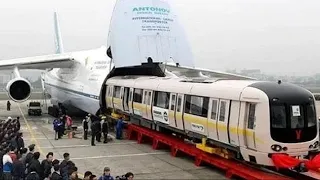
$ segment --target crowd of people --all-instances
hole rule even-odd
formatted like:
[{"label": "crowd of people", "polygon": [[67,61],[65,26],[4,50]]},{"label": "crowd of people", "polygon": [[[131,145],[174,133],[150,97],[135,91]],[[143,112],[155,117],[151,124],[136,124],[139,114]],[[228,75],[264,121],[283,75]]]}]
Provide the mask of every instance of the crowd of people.
[{"label": "crowd of people", "polygon": [[[18,116],[15,120],[9,117],[5,120],[0,121],[0,158],[2,159],[2,163],[0,163],[0,179],[3,180],[79,180],[78,169],[74,162],[72,162],[69,153],[64,153],[61,163],[58,159],[54,159],[54,153],[50,152],[46,154],[46,158],[41,161],[40,160],[41,153],[35,151],[37,145],[31,144],[26,149],[23,138],[23,134],[20,130],[20,121]],[[133,173],[129,172],[122,176],[113,177],[110,173],[110,168],[105,167],[102,176],[98,176],[89,171],[85,172],[83,180],[102,180],[125,179],[132,180],[134,176]],[[57,129],[57,138],[61,138],[63,133],[62,129],[64,129],[63,125],[59,125],[61,129]],[[61,123],[66,116],[61,117],[63,118],[59,118]]]}]

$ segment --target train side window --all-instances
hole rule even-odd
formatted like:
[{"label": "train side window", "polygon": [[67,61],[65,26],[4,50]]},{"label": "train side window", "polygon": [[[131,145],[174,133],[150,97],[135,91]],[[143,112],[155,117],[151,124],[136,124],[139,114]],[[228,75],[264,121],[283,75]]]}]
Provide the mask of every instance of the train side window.
[{"label": "train side window", "polygon": [[171,108],[169,109],[174,110],[175,105],[176,101],[176,95],[172,95],[171,104]]},{"label": "train side window", "polygon": [[212,100],[212,108],[211,115],[211,119],[216,120],[218,108],[218,101],[216,100]]},{"label": "train side window", "polygon": [[224,101],[219,101],[221,102],[220,105],[219,120],[219,121],[224,122],[225,121],[226,107],[226,102]]},{"label": "train side window", "polygon": [[155,91],[154,95],[154,99],[153,106],[160,107],[160,108],[169,109],[169,100],[170,94],[167,92],[165,92]]},{"label": "train side window", "polygon": [[143,91],[142,89],[134,89],[133,101],[138,103],[142,103],[142,99]]},{"label": "train side window", "polygon": [[177,105],[177,110],[175,111],[180,112],[181,112],[182,101],[182,97],[180,96],[178,96]]},{"label": "train side window", "polygon": [[255,118],[255,114],[256,104],[251,104],[250,102],[249,106],[248,121],[248,123],[247,128],[250,129],[254,129]]},{"label": "train side window", "polygon": [[119,86],[113,86],[115,87],[114,90],[113,97],[120,98],[121,87]]},{"label": "train side window", "polygon": [[185,112],[190,114],[203,117],[207,117],[208,111],[208,106],[209,98],[205,97],[193,96],[187,95],[186,100]]}]

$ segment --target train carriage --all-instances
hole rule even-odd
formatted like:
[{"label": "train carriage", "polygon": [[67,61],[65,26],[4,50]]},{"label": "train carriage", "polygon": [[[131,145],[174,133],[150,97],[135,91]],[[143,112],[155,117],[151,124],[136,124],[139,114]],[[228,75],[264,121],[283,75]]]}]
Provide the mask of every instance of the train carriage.
[{"label": "train carriage", "polygon": [[[176,134],[181,134],[191,139],[201,140],[205,139],[209,147],[221,147],[240,154],[244,160],[262,165],[273,166],[270,155],[274,153],[286,153],[292,156],[308,155],[311,151],[317,151],[319,147],[317,122],[313,95],[308,91],[302,88],[288,83],[239,80],[208,79],[204,80],[188,80],[181,78],[142,76],[138,77],[130,76],[118,76],[106,80],[107,90],[106,98],[108,107],[138,118],[151,124],[150,128],[161,130],[165,129]],[[203,149],[208,152],[214,152]]]}]

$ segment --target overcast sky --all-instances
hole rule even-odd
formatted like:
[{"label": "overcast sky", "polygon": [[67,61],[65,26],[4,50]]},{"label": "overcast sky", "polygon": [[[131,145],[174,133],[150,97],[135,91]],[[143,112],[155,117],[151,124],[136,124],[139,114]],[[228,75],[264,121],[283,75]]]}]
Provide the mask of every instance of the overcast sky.
[{"label": "overcast sky", "polygon": [[[311,75],[318,72],[318,65],[320,68],[320,1],[316,0],[299,1],[293,0],[175,0],[179,18],[184,26],[192,48],[197,66],[217,70],[253,68],[257,68],[267,73],[297,75]],[[0,2],[0,59],[49,54],[54,52],[53,29],[53,12],[55,8],[59,14],[61,28],[65,51],[72,51],[96,48],[106,44],[109,24],[115,0],[39,0],[12,0]]]}]

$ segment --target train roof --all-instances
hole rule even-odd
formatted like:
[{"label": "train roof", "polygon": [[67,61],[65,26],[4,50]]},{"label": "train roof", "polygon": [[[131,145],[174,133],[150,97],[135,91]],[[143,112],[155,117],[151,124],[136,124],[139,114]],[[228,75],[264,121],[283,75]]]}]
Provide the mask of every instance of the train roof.
[{"label": "train roof", "polygon": [[187,94],[192,94],[200,96],[204,96],[213,97],[215,96],[223,98],[235,99],[239,99],[240,94],[242,90],[257,81],[251,80],[231,80],[215,78],[207,78],[187,79],[176,77],[167,77],[145,76],[118,76],[110,78],[106,83],[115,85],[153,90],[178,93]]}]

